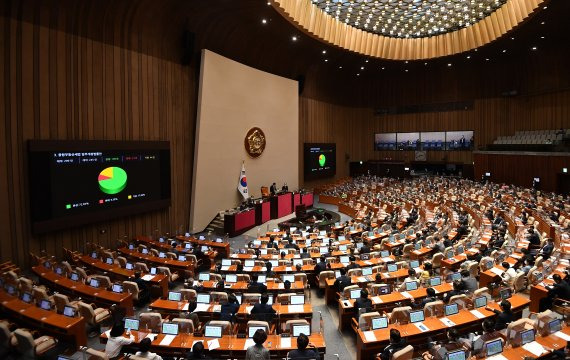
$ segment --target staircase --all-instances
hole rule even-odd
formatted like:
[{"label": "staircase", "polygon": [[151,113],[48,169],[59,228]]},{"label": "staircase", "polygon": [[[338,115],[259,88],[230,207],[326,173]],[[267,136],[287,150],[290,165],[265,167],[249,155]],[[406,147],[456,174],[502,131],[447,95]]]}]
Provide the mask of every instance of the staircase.
[{"label": "staircase", "polygon": [[225,235],[224,230],[224,220],[221,214],[219,212],[214,219],[210,222],[204,231],[205,232],[210,233],[221,236]]}]

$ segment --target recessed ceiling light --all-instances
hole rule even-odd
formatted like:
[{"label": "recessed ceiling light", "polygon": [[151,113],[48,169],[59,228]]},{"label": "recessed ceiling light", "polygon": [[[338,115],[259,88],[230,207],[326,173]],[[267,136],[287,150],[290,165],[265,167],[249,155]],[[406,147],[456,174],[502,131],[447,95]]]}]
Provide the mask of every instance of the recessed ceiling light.
[{"label": "recessed ceiling light", "polygon": [[262,19],[262,24],[266,24],[267,22],[267,20],[266,19]]},{"label": "recessed ceiling light", "polygon": [[427,66],[427,64],[429,63],[425,62],[424,65]]},{"label": "recessed ceiling light", "polygon": [[406,64],[408,64],[410,62],[406,60],[405,63]]},{"label": "recessed ceiling light", "polygon": [[511,40],[515,40],[515,37],[511,37]]},{"label": "recessed ceiling light", "polygon": [[479,50],[476,48],[473,50],[476,52]]},{"label": "recessed ceiling light", "polygon": [[342,69],[344,67],[340,66],[339,65],[339,69]]},{"label": "recessed ceiling light", "polygon": [[543,9],[547,9],[548,7],[549,6],[544,6]]},{"label": "recessed ceiling light", "polygon": [[358,76],[360,76],[360,73],[355,74]]},{"label": "recessed ceiling light", "polygon": [[364,70],[365,69],[364,66],[360,66],[362,67],[359,69]]},{"label": "recessed ceiling light", "polygon": [[370,61],[367,59],[366,58],[365,63],[368,63]]},{"label": "recessed ceiling light", "polygon": [[297,36],[292,36],[292,41],[297,41]]},{"label": "recessed ceiling light", "polygon": [[324,50],[323,49],[322,54],[326,54],[326,50]]},{"label": "recessed ceiling light", "polygon": [[405,68],[405,72],[408,72],[410,70],[406,69]]},{"label": "recessed ceiling light", "polygon": [[544,39],[545,39],[545,36],[542,36],[539,38]]},{"label": "recessed ceiling light", "polygon": [[534,45],[531,49],[534,51],[538,50],[537,49],[536,45],[535,47]]},{"label": "recessed ceiling light", "polygon": [[267,5],[271,5],[270,0],[269,2],[268,0]]},{"label": "recessed ceiling light", "polygon": [[466,58],[469,59],[472,57],[469,55],[467,55]]},{"label": "recessed ceiling light", "polygon": [[503,48],[502,53],[506,53],[507,51],[508,50],[504,49]]},{"label": "recessed ceiling light", "polygon": [[484,60],[488,61],[491,59],[487,58]]},{"label": "recessed ceiling light", "polygon": [[328,59],[323,60],[326,62],[328,62]]},{"label": "recessed ceiling light", "polygon": [[453,65],[450,63],[448,63],[447,66],[450,67]]},{"label": "recessed ceiling light", "polygon": [[383,70],[385,70],[385,67],[380,68]]},{"label": "recessed ceiling light", "polygon": [[542,20],[541,25],[544,25],[545,23],[545,21],[543,21]]}]

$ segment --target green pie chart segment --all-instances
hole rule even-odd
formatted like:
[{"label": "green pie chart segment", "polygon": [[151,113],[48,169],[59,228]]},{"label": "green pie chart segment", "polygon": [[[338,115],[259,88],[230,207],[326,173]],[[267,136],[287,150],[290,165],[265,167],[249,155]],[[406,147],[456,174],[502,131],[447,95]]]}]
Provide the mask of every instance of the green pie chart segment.
[{"label": "green pie chart segment", "polygon": [[105,193],[109,195],[117,194],[123,190],[126,186],[127,182],[127,174],[122,168],[118,167],[108,167],[101,171],[98,177],[98,181],[100,190]]},{"label": "green pie chart segment", "polygon": [[324,154],[320,154],[318,160],[320,166],[323,167],[325,165],[326,159],[326,158]]}]

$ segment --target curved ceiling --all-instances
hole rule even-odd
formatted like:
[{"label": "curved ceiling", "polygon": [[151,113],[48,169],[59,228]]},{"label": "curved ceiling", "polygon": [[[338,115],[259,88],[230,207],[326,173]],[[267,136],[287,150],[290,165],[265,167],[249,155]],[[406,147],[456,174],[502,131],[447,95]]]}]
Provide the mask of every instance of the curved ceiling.
[{"label": "curved ceiling", "polygon": [[274,0],[270,3],[283,15],[306,33],[327,43],[358,53],[378,58],[397,60],[417,60],[434,58],[451,55],[475,49],[496,40],[510,31],[530,16],[546,0],[356,0]]}]

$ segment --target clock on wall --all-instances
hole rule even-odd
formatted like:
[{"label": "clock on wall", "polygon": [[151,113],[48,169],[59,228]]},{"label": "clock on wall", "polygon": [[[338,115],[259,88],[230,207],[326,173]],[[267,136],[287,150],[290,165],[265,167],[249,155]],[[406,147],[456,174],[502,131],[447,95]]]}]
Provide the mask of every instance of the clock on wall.
[{"label": "clock on wall", "polygon": [[415,161],[425,161],[427,160],[427,156],[426,151],[415,151]]}]

